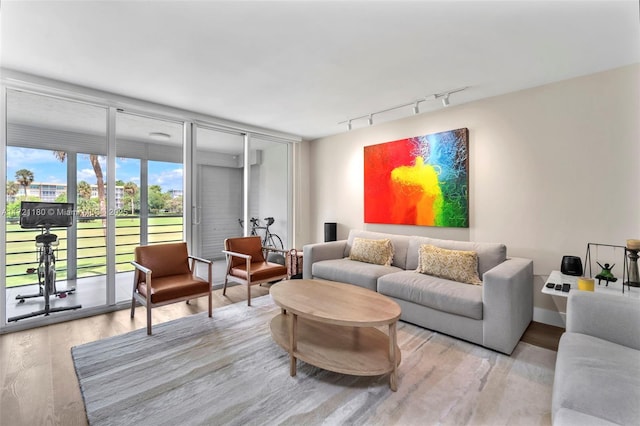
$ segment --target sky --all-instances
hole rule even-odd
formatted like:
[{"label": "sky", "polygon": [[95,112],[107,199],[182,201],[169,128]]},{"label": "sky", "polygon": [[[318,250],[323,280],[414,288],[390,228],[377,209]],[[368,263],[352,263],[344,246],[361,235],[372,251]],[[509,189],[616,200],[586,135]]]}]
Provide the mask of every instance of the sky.
[{"label": "sky", "polygon": [[[66,164],[59,161],[50,150],[34,149],[15,147],[7,147],[7,181],[14,181],[16,170],[25,169],[34,172],[34,182],[53,183],[59,183],[66,184]],[[180,191],[183,187],[183,164],[149,161],[149,171],[148,175],[149,185],[160,185],[164,192],[174,189]],[[128,158],[116,158],[116,180],[140,184],[140,160]],[[96,184],[96,177],[88,155],[79,154],[78,163],[77,181],[83,180],[91,184]],[[100,161],[106,181],[107,171],[106,157],[99,157]]]}]

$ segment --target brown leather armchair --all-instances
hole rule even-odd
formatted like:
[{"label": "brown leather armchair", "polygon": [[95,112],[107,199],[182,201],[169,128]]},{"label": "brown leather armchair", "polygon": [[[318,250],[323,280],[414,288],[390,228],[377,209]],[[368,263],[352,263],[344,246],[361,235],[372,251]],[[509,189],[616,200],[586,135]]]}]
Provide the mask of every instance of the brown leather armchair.
[{"label": "brown leather armchair", "polygon": [[[152,335],[151,308],[186,300],[189,304],[189,300],[208,295],[208,316],[212,318],[212,262],[207,260],[188,255],[187,244],[184,242],[178,243],[160,244],[135,247],[135,261],[130,262],[135,268],[133,287],[131,311],[131,318],[134,318],[136,301],[147,307],[147,334]],[[208,280],[203,280],[195,275],[196,262],[200,262],[208,265]]]},{"label": "brown leather armchair", "polygon": [[228,279],[238,282],[247,286],[247,304],[251,306],[251,286],[263,283],[276,281],[287,278],[287,270],[286,266],[275,263],[269,262],[265,259],[263,251],[279,251],[285,253],[285,251],[261,246],[261,238],[257,236],[230,238],[225,239],[223,252],[226,256],[227,262],[227,269],[223,289],[223,294],[225,296]]}]

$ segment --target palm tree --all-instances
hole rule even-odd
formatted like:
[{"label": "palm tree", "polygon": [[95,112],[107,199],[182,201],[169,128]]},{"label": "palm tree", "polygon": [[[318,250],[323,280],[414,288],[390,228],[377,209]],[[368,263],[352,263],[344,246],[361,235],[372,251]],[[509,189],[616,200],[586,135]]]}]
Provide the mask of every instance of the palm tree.
[{"label": "palm tree", "polygon": [[133,216],[134,212],[134,198],[138,191],[138,187],[135,183],[130,181],[125,184],[124,185],[124,192],[129,195],[131,202],[131,213]]},{"label": "palm tree", "polygon": [[[104,177],[101,166],[99,162],[99,157],[95,154],[89,154],[89,158],[93,168],[96,176],[96,180],[98,196],[99,202],[100,214],[103,218],[103,225],[106,219],[106,211],[105,188]],[[66,158],[66,152],[62,151],[53,151],[54,155],[59,161],[64,162]]]},{"label": "palm tree", "polygon": [[6,193],[8,196],[13,197],[19,192],[20,186],[18,183],[12,181],[6,183]]},{"label": "palm tree", "polygon": [[96,179],[98,194],[101,216],[106,219],[106,210],[105,189],[104,178],[98,155],[92,154],[89,157],[96,176]]},{"label": "palm tree", "polygon": [[24,188],[24,193],[26,199],[27,196],[27,189],[34,180],[34,175],[32,171],[25,169],[20,169],[15,173],[16,180],[19,184],[21,186]]},{"label": "palm tree", "polygon": [[92,192],[91,186],[88,182],[84,181],[79,181],[77,187],[77,192],[79,196],[83,199],[87,199],[87,200],[91,198]]}]

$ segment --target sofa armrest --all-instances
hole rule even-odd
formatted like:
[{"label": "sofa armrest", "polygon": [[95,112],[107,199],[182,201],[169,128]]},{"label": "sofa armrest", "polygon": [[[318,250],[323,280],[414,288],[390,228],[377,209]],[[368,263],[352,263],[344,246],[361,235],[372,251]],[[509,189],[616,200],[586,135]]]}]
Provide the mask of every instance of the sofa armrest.
[{"label": "sofa armrest", "polygon": [[485,273],[483,277],[483,345],[510,355],[533,318],[533,261],[529,259],[517,258],[510,258]]},{"label": "sofa armrest", "polygon": [[313,278],[312,273],[312,266],[314,262],[332,259],[342,259],[344,256],[344,252],[346,248],[347,240],[342,240],[338,241],[321,243],[309,244],[303,246],[303,279],[309,279]]},{"label": "sofa armrest", "polygon": [[[627,297],[573,290],[569,292],[567,307],[567,327],[565,331],[585,334],[635,349],[640,350],[640,330],[638,326],[640,322],[640,300]],[[634,289],[630,291],[638,291]]]}]

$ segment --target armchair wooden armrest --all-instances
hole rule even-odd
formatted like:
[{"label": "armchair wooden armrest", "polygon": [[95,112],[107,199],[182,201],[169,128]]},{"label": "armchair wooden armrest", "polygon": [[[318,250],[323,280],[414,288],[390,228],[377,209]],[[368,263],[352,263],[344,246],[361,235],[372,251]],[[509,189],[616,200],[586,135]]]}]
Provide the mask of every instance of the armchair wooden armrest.
[{"label": "armchair wooden armrest", "polygon": [[212,264],[212,261],[207,259],[202,258],[190,255],[189,254],[188,258],[196,261],[208,264]]},{"label": "armchair wooden armrest", "polygon": [[269,251],[278,252],[282,254],[284,257],[290,251],[286,250],[280,249],[273,247],[268,247],[264,246],[262,247],[263,251]]},{"label": "armchair wooden armrest", "polygon": [[282,263],[283,261],[286,266],[286,259],[289,253],[289,250],[280,249],[273,247],[267,247],[263,246],[262,248],[263,250],[265,259],[272,262],[272,263],[276,263],[280,264],[281,262],[275,258],[272,257],[271,260],[269,260],[270,254],[272,254],[277,257],[277,253],[278,254],[282,256]]},{"label": "armchair wooden armrest", "polygon": [[[193,276],[197,276],[196,266],[196,262],[199,262],[207,265],[208,267],[208,277],[207,279],[212,286],[212,282],[213,276],[212,272],[212,268],[213,262],[209,260],[195,256],[189,254],[186,258],[191,259],[191,269]],[[189,303],[189,301],[186,302]]]},{"label": "armchair wooden armrest", "polygon": [[252,256],[246,254],[234,252],[227,250],[222,250],[222,253],[232,256],[238,257],[251,260],[252,258]]},{"label": "armchair wooden armrest", "polygon": [[[242,258],[246,260],[246,267],[247,275],[250,276],[251,274],[251,266],[252,256],[250,255],[234,252],[227,250],[222,250],[223,253],[232,257],[238,257]],[[226,274],[229,274],[231,261],[227,261],[228,265]],[[225,289],[226,291],[226,286]],[[224,290],[223,293],[224,295]]]},{"label": "armchair wooden armrest", "polygon": [[134,261],[129,262],[137,269],[141,272],[146,273],[144,274],[152,273],[151,269],[145,267]]}]

